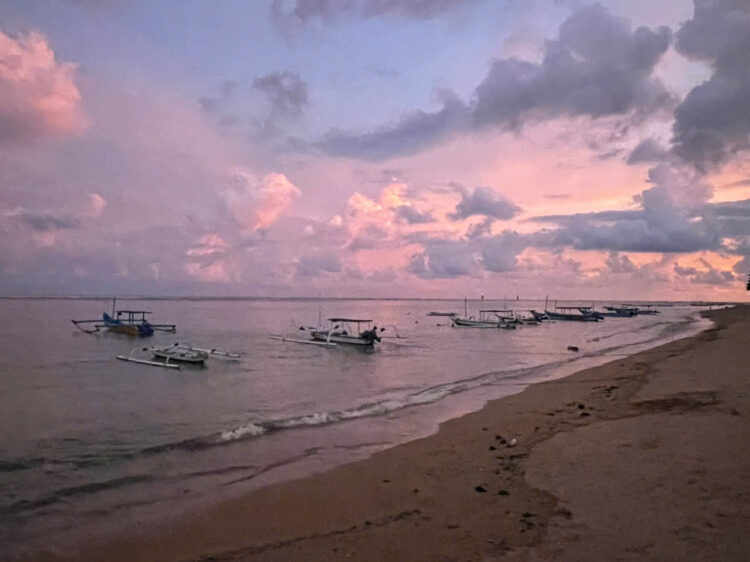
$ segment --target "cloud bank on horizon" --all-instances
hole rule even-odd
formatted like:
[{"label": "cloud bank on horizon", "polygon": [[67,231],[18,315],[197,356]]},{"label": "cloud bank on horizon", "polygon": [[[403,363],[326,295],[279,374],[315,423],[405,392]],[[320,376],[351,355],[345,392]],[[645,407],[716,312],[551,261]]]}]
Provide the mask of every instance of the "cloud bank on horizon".
[{"label": "cloud bank on horizon", "polygon": [[[253,4],[230,2],[221,10],[199,3],[180,4],[180,22],[173,17],[178,4],[112,3],[105,8],[70,0],[53,5],[32,2],[0,9],[0,124],[0,294],[63,294],[413,296],[502,295],[658,299],[741,299],[750,257],[750,6],[743,0],[683,0],[666,7],[644,2],[570,3],[546,0],[523,3],[470,0],[270,0]],[[69,29],[87,29],[85,41]],[[208,15],[216,29],[201,27]]]}]

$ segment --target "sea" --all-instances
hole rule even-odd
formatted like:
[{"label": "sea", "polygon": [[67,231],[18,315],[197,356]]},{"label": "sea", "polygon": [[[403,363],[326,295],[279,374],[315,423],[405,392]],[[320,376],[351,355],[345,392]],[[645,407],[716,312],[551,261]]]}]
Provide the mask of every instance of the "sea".
[{"label": "sea", "polygon": [[[105,536],[144,522],[162,522],[272,483],[302,477],[370,456],[378,451],[437,432],[440,423],[480,409],[487,401],[522,391],[528,385],[566,375],[696,333],[712,325],[698,314],[702,308],[674,302],[659,308],[660,314],[586,322],[550,322],[509,330],[453,328],[448,317],[427,315],[430,311],[477,315],[480,309],[544,310],[545,301],[527,300],[133,299],[117,300],[117,309],[148,309],[153,323],[175,323],[176,333],[159,332],[147,339],[105,332],[89,334],[78,329],[70,320],[98,318],[114,304],[109,299],[17,299],[0,299],[0,541],[10,559],[43,548],[67,548],[84,533]],[[382,341],[374,350],[307,345],[270,338],[274,335],[306,340],[307,329],[330,317],[371,318],[381,331]],[[177,343],[241,354],[238,361],[212,357],[205,366],[173,370],[117,360],[116,355],[150,358],[144,347]]]}]

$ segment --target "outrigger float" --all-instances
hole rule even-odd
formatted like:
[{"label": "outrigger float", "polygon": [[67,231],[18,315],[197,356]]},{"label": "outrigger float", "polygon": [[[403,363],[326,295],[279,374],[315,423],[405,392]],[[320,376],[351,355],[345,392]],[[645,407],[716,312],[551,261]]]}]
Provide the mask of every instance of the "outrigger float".
[{"label": "outrigger float", "polygon": [[93,334],[105,329],[108,331],[115,333],[144,337],[153,335],[155,331],[176,332],[176,324],[153,324],[147,320],[147,315],[153,313],[143,310],[115,310],[116,299],[113,299],[112,314],[104,312],[101,319],[87,320],[72,320],[75,326],[86,333]]},{"label": "outrigger float", "polygon": [[[176,343],[168,346],[154,347],[134,348],[128,356],[118,355],[115,357],[119,360],[152,366],[175,369],[180,369],[181,364],[203,366],[209,358],[215,356],[232,360],[239,360],[242,356],[239,354],[217,349],[212,349],[200,348]],[[154,360],[133,356],[140,351],[150,352],[153,356]]]}]

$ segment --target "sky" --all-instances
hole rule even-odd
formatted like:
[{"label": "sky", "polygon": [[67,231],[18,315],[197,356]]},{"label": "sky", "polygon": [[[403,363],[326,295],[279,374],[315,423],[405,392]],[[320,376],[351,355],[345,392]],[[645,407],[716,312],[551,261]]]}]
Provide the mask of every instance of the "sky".
[{"label": "sky", "polygon": [[0,295],[335,297],[514,298],[681,300],[747,300],[745,286],[750,264],[750,8],[749,0],[601,0],[222,0],[0,0]]}]

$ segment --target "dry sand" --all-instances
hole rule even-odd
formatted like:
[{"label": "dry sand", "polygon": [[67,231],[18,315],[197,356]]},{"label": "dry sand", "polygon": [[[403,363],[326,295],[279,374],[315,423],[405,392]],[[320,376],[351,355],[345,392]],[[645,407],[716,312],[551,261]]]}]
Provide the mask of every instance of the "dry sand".
[{"label": "dry sand", "polygon": [[750,560],[750,307],[739,307],[710,313],[717,326],[704,333],[559,380],[537,384],[516,395],[492,402],[479,412],[443,424],[438,434],[376,454],[372,458],[298,481],[271,486],[198,514],[168,529],[155,529],[150,536],[132,536],[102,545],[92,542],[74,558],[92,560],[264,560],[496,560]]}]

